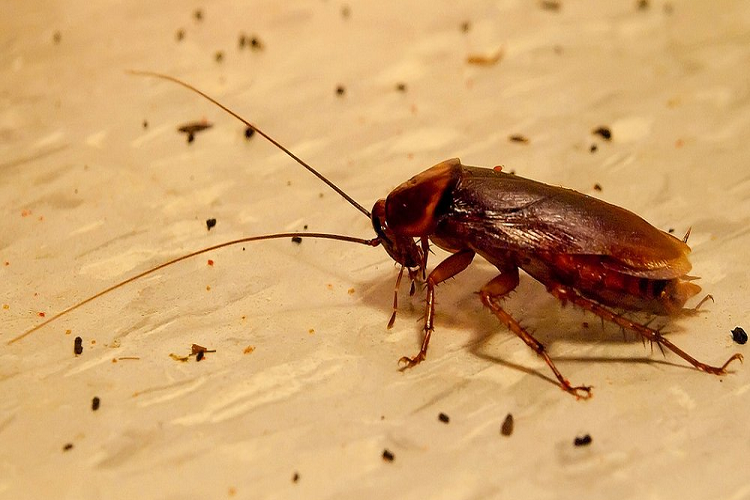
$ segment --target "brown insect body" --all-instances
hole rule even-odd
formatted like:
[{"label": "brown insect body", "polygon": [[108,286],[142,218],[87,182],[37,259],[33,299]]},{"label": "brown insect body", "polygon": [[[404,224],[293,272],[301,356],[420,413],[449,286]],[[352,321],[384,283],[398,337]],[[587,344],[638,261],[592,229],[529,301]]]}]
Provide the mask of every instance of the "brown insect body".
[{"label": "brown insect body", "polygon": [[[496,266],[501,273],[482,288],[480,298],[493,313],[547,362],[564,389],[578,396],[588,397],[591,387],[573,387],[559,372],[541,344],[502,308],[499,301],[519,284],[519,267],[545,285],[552,294],[564,302],[570,301],[624,328],[634,330],[646,339],[673,351],[701,370],[717,374],[725,373],[726,364],[742,356],[734,355],[720,368],[699,362],[672,344],[657,331],[631,321],[607,309],[603,305],[661,315],[673,315],[681,312],[686,301],[701,290],[686,273],[692,268],[687,256],[691,250],[686,243],[654,227],[632,212],[572,190],[548,185],[492,169],[464,166],[455,158],[438,164],[397,187],[387,198],[376,203],[373,214],[382,214],[382,220],[373,216],[373,224],[389,254],[403,266],[410,267],[418,250],[423,257],[419,269],[425,272],[427,239],[452,254],[432,271],[427,279],[427,308],[425,316],[425,336],[420,352],[413,358],[401,358],[408,368],[424,360],[433,326],[435,285],[465,270],[477,253]],[[421,249],[405,238],[420,238]],[[399,238],[388,241],[389,234]]]},{"label": "brown insect body", "polygon": [[[608,305],[665,315],[677,313],[687,300],[699,292],[701,287],[683,279],[692,266],[687,258],[690,248],[683,241],[655,228],[631,212],[572,190],[552,186],[493,169],[463,166],[457,158],[436,165],[396,188],[385,201],[385,223],[392,232],[411,237],[427,237],[438,246],[452,253],[469,250],[477,253],[493,264],[502,272],[512,267],[521,268],[543,284],[560,283],[574,287],[590,298]],[[402,265],[413,267],[410,262],[399,260],[397,251],[390,254]],[[423,214],[415,219],[404,219],[404,214]]]},{"label": "brown insect body", "polygon": [[[571,190],[544,184],[494,169],[463,166],[458,159],[446,160],[419,174],[397,187],[384,199],[378,200],[370,213],[342,190],[275,140],[234,112],[204,93],[173,77],[149,72],[132,72],[172,81],[199,94],[239,120],[283,151],[371,219],[377,237],[369,240],[336,234],[297,232],[248,237],[205,248],[163,263],[112,286],[58,313],[10,341],[14,343],[62,316],[114,290],[175,263],[221,248],[241,243],[282,238],[323,238],[375,246],[382,244],[387,253],[402,267],[396,282],[390,328],[395,321],[398,292],[404,269],[408,270],[414,294],[414,281],[422,277],[426,283],[426,306],[422,347],[416,356],[400,358],[407,369],[424,360],[434,326],[435,304],[435,286],[467,268],[477,253],[498,268],[499,274],[482,287],[479,294],[484,305],[503,323],[546,361],[563,389],[579,397],[590,397],[590,386],[571,386],[558,370],[541,344],[501,307],[501,299],[518,286],[520,268],[545,285],[548,291],[563,302],[571,302],[678,355],[700,370],[715,374],[724,374],[729,363],[743,358],[735,353],[720,367],[705,364],[684,352],[655,330],[619,315],[605,306],[664,315],[673,315],[681,312],[686,301],[701,290],[686,273],[692,268],[687,256],[691,250],[686,243],[652,226],[632,212]],[[452,254],[426,275],[429,241]]]}]

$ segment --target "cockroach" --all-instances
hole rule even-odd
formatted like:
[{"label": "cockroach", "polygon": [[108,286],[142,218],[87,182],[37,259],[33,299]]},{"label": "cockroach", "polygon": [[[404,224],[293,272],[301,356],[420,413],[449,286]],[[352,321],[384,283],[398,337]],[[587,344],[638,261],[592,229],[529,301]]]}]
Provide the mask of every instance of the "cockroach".
[{"label": "cockroach", "polygon": [[[496,267],[500,273],[481,288],[478,296],[488,310],[540,356],[553,372],[561,388],[579,398],[589,398],[591,386],[574,386],[561,374],[541,343],[502,307],[502,299],[519,285],[519,268],[544,285],[549,293],[564,303],[570,302],[649,341],[678,355],[697,369],[714,375],[724,375],[730,362],[743,359],[741,353],[733,354],[722,366],[712,366],[695,359],[655,330],[615,312],[612,308],[668,316],[680,314],[686,301],[701,291],[688,274],[691,268],[687,235],[681,240],[656,228],[630,211],[569,189],[553,186],[503,172],[501,167],[485,168],[464,165],[457,159],[446,160],[409,179],[374,204],[370,212],[332,182],[256,126],[200,90],[176,78],[152,72],[134,71],[130,73],[168,80],[202,96],[259,134],[308,170],[371,220],[376,236],[370,239],[327,233],[289,232],[241,238],[202,249],[165,262],[112,286],[64,310],[8,342],[13,344],[53,321],[114,290],[171,265],[220,248],[249,242],[292,237],[332,239],[375,247],[381,245],[400,268],[395,287],[392,312],[387,328],[394,325],[398,304],[398,291],[405,269],[409,274],[412,295],[415,281],[425,281],[426,297],[422,346],[416,355],[398,360],[404,370],[424,361],[435,325],[435,287],[467,269],[477,253]],[[451,254],[427,274],[430,242]]]}]

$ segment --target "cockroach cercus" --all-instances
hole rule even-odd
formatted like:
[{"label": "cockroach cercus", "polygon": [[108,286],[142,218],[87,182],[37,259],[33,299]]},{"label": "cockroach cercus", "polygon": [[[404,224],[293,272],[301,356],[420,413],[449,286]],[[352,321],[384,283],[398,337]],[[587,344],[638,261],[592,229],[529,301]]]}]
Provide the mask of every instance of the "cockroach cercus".
[{"label": "cockroach cercus", "polygon": [[[325,183],[371,220],[376,236],[371,239],[324,233],[290,232],[242,238],[205,248],[166,262],[116,284],[58,313],[10,341],[14,343],[64,315],[116,289],[173,264],[220,248],[247,242],[291,237],[335,239],[374,247],[380,245],[400,267],[394,292],[393,309],[388,328],[394,324],[399,286],[406,269],[411,280],[413,295],[415,279],[426,283],[426,305],[421,348],[415,356],[399,359],[403,368],[413,367],[424,360],[434,328],[436,286],[466,269],[477,253],[495,266],[500,273],[480,289],[479,296],[483,304],[504,324],[545,360],[563,389],[577,397],[589,398],[592,387],[572,385],[559,371],[541,343],[502,307],[502,299],[518,286],[520,268],[545,286],[547,291],[564,303],[570,302],[624,329],[633,331],[648,341],[673,352],[699,370],[721,376],[732,361],[744,359],[740,353],[734,354],[722,366],[712,366],[699,361],[672,343],[658,331],[615,312],[610,308],[670,316],[682,313],[685,302],[701,290],[686,273],[691,269],[687,236],[681,240],[659,230],[629,211],[572,190],[548,185],[502,172],[500,168],[482,168],[462,165],[458,159],[450,159],[437,164],[396,187],[385,199],[378,200],[370,212],[317,171],[257,127],[203,92],[173,77],[152,72],[132,71],[133,74],[169,80],[197,93],[237,119],[269,141]],[[430,242],[452,254],[427,273],[427,265]]]}]

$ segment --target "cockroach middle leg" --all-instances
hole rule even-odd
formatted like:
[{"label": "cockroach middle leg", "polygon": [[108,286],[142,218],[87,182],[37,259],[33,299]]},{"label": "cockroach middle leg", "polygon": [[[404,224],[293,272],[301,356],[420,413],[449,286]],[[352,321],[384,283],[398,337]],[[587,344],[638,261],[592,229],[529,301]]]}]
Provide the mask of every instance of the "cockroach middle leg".
[{"label": "cockroach middle leg", "polygon": [[509,314],[501,307],[500,300],[518,286],[519,282],[518,268],[509,268],[481,288],[480,297],[484,305],[490,309],[495,316],[542,358],[554,373],[562,389],[578,398],[587,399],[592,395],[590,386],[572,386],[557,368],[547,353],[545,347],[527,331]]},{"label": "cockroach middle leg", "polygon": [[563,302],[570,302],[595,314],[605,320],[614,323],[623,328],[636,332],[646,340],[656,344],[661,348],[665,347],[685,360],[697,369],[711,374],[720,375],[726,374],[726,368],[734,359],[742,362],[743,356],[737,353],[732,356],[721,366],[712,366],[699,361],[688,354],[667,339],[658,331],[628,319],[591,300],[584,297],[573,289],[560,284],[553,284],[548,287],[551,294]]},{"label": "cockroach middle leg", "polygon": [[425,359],[432,331],[434,330],[434,316],[435,312],[434,295],[435,287],[442,282],[458,274],[468,267],[474,257],[475,253],[470,250],[461,250],[442,261],[429,275],[426,280],[427,287],[426,310],[425,314],[424,333],[421,349],[417,355],[411,358],[405,356],[400,359],[399,363],[404,365],[402,369],[410,368],[418,364]]}]

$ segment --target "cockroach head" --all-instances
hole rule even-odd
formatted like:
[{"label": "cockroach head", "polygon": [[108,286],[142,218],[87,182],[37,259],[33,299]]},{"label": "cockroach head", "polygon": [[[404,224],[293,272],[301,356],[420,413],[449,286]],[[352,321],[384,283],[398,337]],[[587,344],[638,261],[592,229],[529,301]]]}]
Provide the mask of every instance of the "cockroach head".
[{"label": "cockroach head", "polygon": [[416,269],[421,267],[423,262],[423,256],[422,251],[416,243],[413,237],[396,234],[388,225],[385,214],[386,200],[382,199],[376,202],[372,210],[372,224],[380,242],[390,257],[400,264],[410,269]]}]

